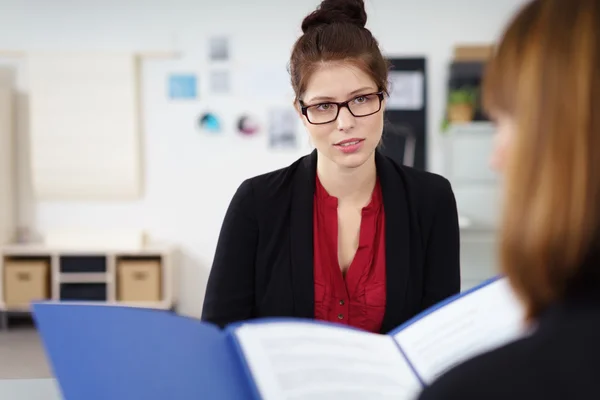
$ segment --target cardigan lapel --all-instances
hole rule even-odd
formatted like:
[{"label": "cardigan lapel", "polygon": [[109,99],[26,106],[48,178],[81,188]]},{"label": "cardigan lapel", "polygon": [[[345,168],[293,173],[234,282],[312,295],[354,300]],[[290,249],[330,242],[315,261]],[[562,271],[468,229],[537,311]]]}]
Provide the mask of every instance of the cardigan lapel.
[{"label": "cardigan lapel", "polygon": [[290,225],[290,239],[292,274],[292,281],[294,304],[294,316],[302,318],[314,318],[314,294],[313,253],[313,200],[316,177],[317,154],[315,149],[311,154],[306,157],[299,165],[294,177],[292,191]]},{"label": "cardigan lapel", "polygon": [[410,243],[409,226],[410,222],[404,182],[394,164],[376,150],[376,165],[380,181],[384,206],[385,218],[386,289],[387,305],[381,331],[387,332],[395,328],[403,318],[403,311],[406,302],[407,284],[409,278],[410,262]]},{"label": "cardigan lapel", "polygon": [[[392,162],[376,151],[376,167],[381,186],[385,213],[386,269],[386,289],[387,305],[381,331],[387,332],[395,328],[402,319],[409,274],[410,253],[409,216],[404,182]],[[290,227],[292,278],[294,305],[294,316],[302,318],[314,318],[313,205],[316,172],[317,154],[315,150],[300,163],[294,177],[291,204]]]}]

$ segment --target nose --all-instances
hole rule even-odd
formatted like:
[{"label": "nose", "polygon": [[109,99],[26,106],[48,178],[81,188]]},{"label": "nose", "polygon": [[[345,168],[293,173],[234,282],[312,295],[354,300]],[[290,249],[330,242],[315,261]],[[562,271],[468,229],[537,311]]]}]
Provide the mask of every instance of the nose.
[{"label": "nose", "polygon": [[339,114],[337,120],[337,125],[339,130],[344,131],[349,129],[353,127],[355,123],[355,118],[351,113],[347,107],[343,107],[339,110]]}]

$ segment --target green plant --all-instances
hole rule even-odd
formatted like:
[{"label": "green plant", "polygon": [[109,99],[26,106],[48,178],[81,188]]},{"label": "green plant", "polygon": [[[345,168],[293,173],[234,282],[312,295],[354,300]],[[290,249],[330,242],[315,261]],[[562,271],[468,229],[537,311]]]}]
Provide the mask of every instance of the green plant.
[{"label": "green plant", "polygon": [[458,89],[454,89],[449,92],[448,99],[448,105],[464,104],[468,104],[472,106],[475,106],[477,102],[478,92],[477,88],[469,87],[462,87]]},{"label": "green plant", "polygon": [[447,117],[445,116],[442,121],[441,127],[440,128],[442,133],[445,133],[448,129],[450,127],[450,123]]},{"label": "green plant", "polygon": [[[447,107],[462,105],[466,105],[475,108],[477,104],[479,93],[479,89],[471,86],[464,86],[459,88],[450,90],[448,94],[447,103]],[[442,121],[441,128],[440,126],[442,132],[446,132],[450,125],[450,122],[448,118],[448,112],[446,112]]]}]

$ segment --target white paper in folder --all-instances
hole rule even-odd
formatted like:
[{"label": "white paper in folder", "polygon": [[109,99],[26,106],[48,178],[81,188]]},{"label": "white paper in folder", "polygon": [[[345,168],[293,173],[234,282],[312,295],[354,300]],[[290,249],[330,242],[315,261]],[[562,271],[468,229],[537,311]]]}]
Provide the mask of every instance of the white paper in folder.
[{"label": "white paper in folder", "polygon": [[28,76],[30,96],[31,163],[34,192],[39,199],[77,200],[130,199],[139,196],[141,185],[141,172],[138,109],[138,73],[137,60],[135,54],[33,53],[28,56]]}]

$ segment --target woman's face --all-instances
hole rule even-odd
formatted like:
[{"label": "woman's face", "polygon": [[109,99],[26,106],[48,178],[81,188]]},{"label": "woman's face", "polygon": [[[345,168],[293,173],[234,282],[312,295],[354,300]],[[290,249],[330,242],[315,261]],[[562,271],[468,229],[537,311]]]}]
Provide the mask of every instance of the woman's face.
[{"label": "woman's face", "polygon": [[504,171],[510,152],[516,131],[516,125],[513,118],[505,115],[501,115],[496,118],[496,124],[497,128],[495,133],[493,150],[491,156],[490,163],[493,169],[501,173]]},{"label": "woman's face", "polygon": [[[306,90],[301,99],[305,106],[310,106],[306,116],[302,114],[302,119],[313,143],[320,155],[342,168],[355,168],[364,164],[373,154],[381,139],[383,128],[383,115],[384,101],[380,104],[377,85],[366,73],[350,64],[332,63],[323,65],[315,71],[308,82]],[[348,101],[352,114],[347,107],[340,107],[336,120],[337,106],[332,102],[344,102]],[[314,124],[310,122],[327,122],[322,124]],[[370,115],[357,117],[366,114]]]}]

